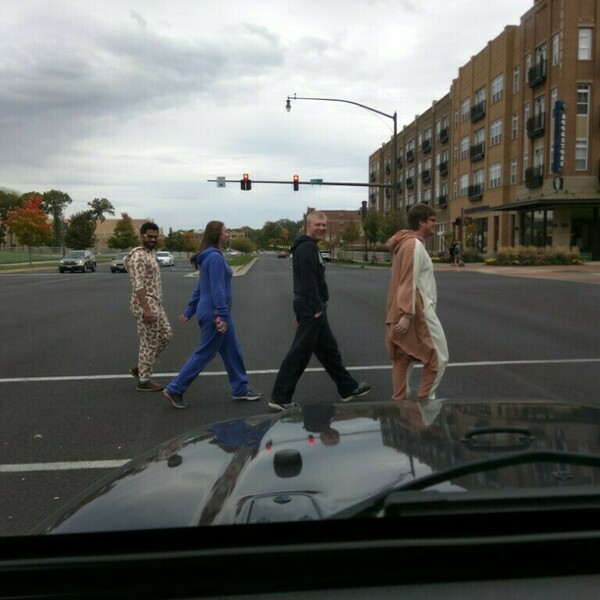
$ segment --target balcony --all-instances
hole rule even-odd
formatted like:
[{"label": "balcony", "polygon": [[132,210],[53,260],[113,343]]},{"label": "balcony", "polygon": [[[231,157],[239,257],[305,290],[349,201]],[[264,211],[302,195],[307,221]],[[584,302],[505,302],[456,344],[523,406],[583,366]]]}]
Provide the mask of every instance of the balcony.
[{"label": "balcony", "polygon": [[527,118],[526,126],[527,130],[527,134],[529,138],[534,138],[540,136],[544,134],[545,126],[545,112],[541,112],[528,119]]},{"label": "balcony", "polygon": [[440,162],[438,166],[438,171],[442,176],[446,176],[448,173],[448,161]]},{"label": "balcony", "polygon": [[385,173],[388,175],[392,174],[391,173],[391,167],[389,163],[385,165]]},{"label": "balcony", "polygon": [[538,166],[534,167],[525,169],[525,183],[527,188],[534,188],[542,186],[543,182],[543,166]]},{"label": "balcony", "polygon": [[443,208],[447,208],[447,203],[448,197],[445,193],[445,195],[441,195],[436,197],[436,203],[438,207]]},{"label": "balcony", "polygon": [[430,169],[426,169],[422,171],[421,176],[423,182],[426,183],[430,182],[431,180],[431,171]]},{"label": "balcony", "polygon": [[414,187],[414,178],[412,177],[407,177],[406,180],[405,185],[406,183],[406,188],[411,189]]},{"label": "balcony", "polygon": [[448,142],[449,138],[449,128],[447,127],[445,128],[443,128],[440,132],[440,140],[443,144],[444,143]]},{"label": "balcony", "polygon": [[403,193],[403,186],[402,182],[397,182],[396,187],[398,195]]},{"label": "balcony", "polygon": [[486,101],[484,100],[477,104],[472,107],[470,112],[471,118],[471,122],[475,122],[480,120],[484,118],[486,113]]},{"label": "balcony", "polygon": [[475,184],[468,187],[468,197],[469,201],[477,201],[483,198],[483,184]]},{"label": "balcony", "polygon": [[397,168],[402,168],[403,164],[403,160],[401,156],[399,156],[396,160],[396,164]]},{"label": "balcony", "polygon": [[376,180],[376,174],[375,172],[371,172],[370,175],[370,180],[371,182],[375,182]]},{"label": "balcony", "polygon": [[431,140],[430,138],[422,141],[421,148],[423,153],[428,153],[430,152],[432,148]]},{"label": "balcony", "polygon": [[485,142],[481,142],[470,147],[470,159],[472,162],[483,159],[485,155]]},{"label": "balcony", "polygon": [[371,194],[369,197],[371,203],[375,203],[376,201],[376,196],[375,194]]},{"label": "balcony", "polygon": [[528,86],[532,88],[542,83],[546,80],[546,70],[547,60],[541,59],[535,66],[531,67],[528,71]]},{"label": "balcony", "polygon": [[412,149],[406,151],[406,158],[407,162],[413,162],[415,157],[414,154],[414,150]]}]

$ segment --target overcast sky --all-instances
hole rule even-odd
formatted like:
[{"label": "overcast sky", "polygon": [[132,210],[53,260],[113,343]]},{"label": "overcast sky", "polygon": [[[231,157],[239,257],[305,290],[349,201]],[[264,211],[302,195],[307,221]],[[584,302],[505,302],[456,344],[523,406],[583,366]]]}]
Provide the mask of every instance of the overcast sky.
[{"label": "overcast sky", "polygon": [[303,180],[367,182],[369,155],[392,136],[392,120],[348,104],[297,100],[288,114],[284,106],[288,95],[339,98],[364,104],[388,114],[398,111],[398,130],[448,92],[457,70],[509,24],[517,24],[534,0],[377,0],[349,2],[345,0],[0,0],[0,186],[17,192],[62,190],[74,199],[66,214],[82,211],[93,198],[109,198],[119,214],[126,211],[132,218],[151,218],[165,229],[200,229],[211,219],[224,220],[228,227],[259,226],[283,218],[298,220],[309,205],[322,209],[358,209],[367,196],[368,187],[304,186],[294,193],[290,185],[255,184],[251,192],[242,192],[238,183],[228,183],[224,190],[206,180],[222,177],[239,180],[245,171],[255,180],[291,180],[295,173]]}]

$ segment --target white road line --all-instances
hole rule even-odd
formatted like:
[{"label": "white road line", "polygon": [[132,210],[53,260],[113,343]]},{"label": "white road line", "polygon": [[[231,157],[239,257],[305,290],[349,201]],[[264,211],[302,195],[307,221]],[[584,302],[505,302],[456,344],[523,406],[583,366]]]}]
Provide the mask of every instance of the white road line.
[{"label": "white road line", "polygon": [[127,463],[129,459],[121,460],[78,461],[46,463],[14,464],[0,465],[0,473],[18,473],[29,472],[50,471],[69,470],[92,469],[111,469],[119,467]]},{"label": "white road line", "polygon": [[[579,358],[577,359],[552,359],[497,361],[489,361],[450,363],[447,368],[483,367],[532,365],[575,364],[600,363],[600,358]],[[131,374],[110,374],[106,375],[64,376],[6,378],[0,378],[0,384],[8,383],[49,382],[72,381],[112,380],[121,379],[132,379]],[[369,365],[363,366],[346,367],[350,371],[367,371],[390,370],[392,365]],[[248,375],[278,374],[278,369],[247,370]],[[202,372],[199,376],[227,376],[226,371]],[[169,373],[154,373],[155,378],[175,377],[177,372]],[[324,372],[323,368],[317,367],[315,368],[307,368],[305,372]],[[421,364],[415,367],[420,368]]]}]

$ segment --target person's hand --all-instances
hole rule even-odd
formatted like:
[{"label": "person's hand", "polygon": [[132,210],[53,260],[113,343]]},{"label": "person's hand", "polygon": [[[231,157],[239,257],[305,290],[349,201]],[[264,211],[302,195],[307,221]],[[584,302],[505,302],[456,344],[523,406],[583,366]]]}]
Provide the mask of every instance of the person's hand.
[{"label": "person's hand", "polygon": [[150,324],[157,319],[156,318],[152,311],[150,307],[147,307],[143,309],[144,314],[143,319],[144,323],[149,324]]},{"label": "person's hand", "polygon": [[393,328],[396,333],[401,334],[405,333],[408,329],[411,321],[410,318],[405,315],[403,316],[402,316],[398,322]]},{"label": "person's hand", "polygon": [[298,328],[299,325],[298,320],[297,318],[294,318],[293,325],[296,328]]},{"label": "person's hand", "polygon": [[320,311],[316,313],[315,313],[314,317],[317,318],[321,317],[323,315],[324,311],[322,310]]},{"label": "person's hand", "polygon": [[227,323],[224,321],[219,317],[218,316],[215,320],[215,322],[216,328],[219,333],[225,333],[227,330]]},{"label": "person's hand", "polygon": [[184,314],[180,314],[178,318],[178,320],[182,323],[186,323],[189,319]]}]

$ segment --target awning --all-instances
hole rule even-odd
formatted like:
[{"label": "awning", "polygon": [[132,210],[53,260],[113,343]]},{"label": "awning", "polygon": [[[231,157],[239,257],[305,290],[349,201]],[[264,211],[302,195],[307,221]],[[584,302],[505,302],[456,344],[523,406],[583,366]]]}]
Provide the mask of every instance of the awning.
[{"label": "awning", "polygon": [[491,211],[521,211],[540,210],[558,208],[562,207],[569,208],[596,207],[600,207],[600,199],[583,199],[579,198],[575,199],[567,198],[558,199],[554,198],[539,198],[534,200],[528,200],[501,206],[490,208]]}]

